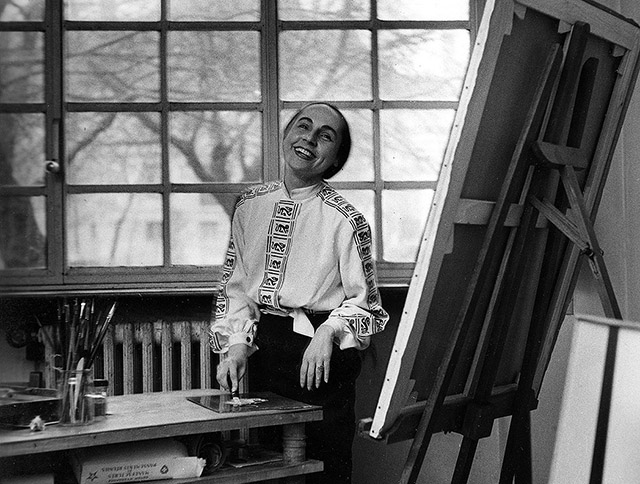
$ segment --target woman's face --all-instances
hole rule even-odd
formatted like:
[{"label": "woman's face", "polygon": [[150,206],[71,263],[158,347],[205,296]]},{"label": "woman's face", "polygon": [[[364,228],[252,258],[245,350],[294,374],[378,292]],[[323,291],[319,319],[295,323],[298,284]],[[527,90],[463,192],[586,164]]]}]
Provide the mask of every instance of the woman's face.
[{"label": "woman's face", "polygon": [[293,176],[305,184],[317,183],[322,179],[322,175],[332,164],[337,163],[337,155],[342,141],[343,121],[339,114],[327,105],[312,105],[307,107],[297,116],[283,140],[283,154],[288,176]]}]

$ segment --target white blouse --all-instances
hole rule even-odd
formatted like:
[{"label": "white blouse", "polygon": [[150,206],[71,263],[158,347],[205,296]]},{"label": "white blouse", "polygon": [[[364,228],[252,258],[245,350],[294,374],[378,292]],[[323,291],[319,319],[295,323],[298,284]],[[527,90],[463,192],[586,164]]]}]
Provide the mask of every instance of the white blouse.
[{"label": "white blouse", "polygon": [[242,343],[255,348],[253,341],[261,312],[289,315],[294,318],[294,331],[312,336],[313,328],[306,317],[309,312],[330,312],[325,323],[334,328],[337,342],[342,349],[353,347],[364,350],[369,344],[370,336],[383,330],[388,320],[388,315],[382,307],[376,279],[371,243],[371,232],[365,217],[326,182],[288,192],[283,182],[278,181],[255,187],[243,193],[237,203],[232,223],[232,234],[224,267],[220,291],[217,297],[215,316],[210,328],[210,343],[214,352],[224,353],[233,344]]}]

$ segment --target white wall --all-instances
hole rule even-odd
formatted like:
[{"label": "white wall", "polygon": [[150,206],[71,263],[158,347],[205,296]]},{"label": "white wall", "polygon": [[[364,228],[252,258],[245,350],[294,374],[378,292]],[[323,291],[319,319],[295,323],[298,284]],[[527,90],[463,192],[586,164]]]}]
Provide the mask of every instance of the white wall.
[{"label": "white wall", "polygon": [[[640,222],[640,83],[637,83],[630,103],[612,167],[608,179],[596,224],[596,231],[605,254],[605,258],[624,318],[640,322]],[[640,24],[640,2],[636,0],[610,0],[607,5]],[[575,302],[581,306],[576,308],[576,312],[585,312],[592,308],[591,300],[594,288],[591,283],[581,284]]]},{"label": "white wall", "polygon": [[[635,89],[633,98],[628,111],[621,141],[621,155],[623,169],[621,175],[623,192],[618,196],[623,199],[625,218],[621,233],[624,237],[624,254],[620,258],[623,262],[624,279],[619,286],[623,294],[623,314],[626,318],[640,322],[640,155],[640,82]],[[640,23],[640,2],[636,0],[621,0],[621,12],[625,15]],[[604,231],[609,230],[604,219],[600,228]]]}]

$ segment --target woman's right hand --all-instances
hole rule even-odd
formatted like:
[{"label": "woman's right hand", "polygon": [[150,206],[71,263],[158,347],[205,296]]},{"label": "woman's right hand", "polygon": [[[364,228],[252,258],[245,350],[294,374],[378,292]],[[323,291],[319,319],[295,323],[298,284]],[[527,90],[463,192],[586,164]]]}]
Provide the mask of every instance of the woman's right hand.
[{"label": "woman's right hand", "polygon": [[[217,367],[216,377],[220,387],[233,393],[239,390],[239,382],[244,376],[246,372],[248,359],[248,353],[249,347],[243,344],[237,344],[230,347],[225,358],[221,360]],[[229,388],[229,382],[231,382],[231,388]]]}]

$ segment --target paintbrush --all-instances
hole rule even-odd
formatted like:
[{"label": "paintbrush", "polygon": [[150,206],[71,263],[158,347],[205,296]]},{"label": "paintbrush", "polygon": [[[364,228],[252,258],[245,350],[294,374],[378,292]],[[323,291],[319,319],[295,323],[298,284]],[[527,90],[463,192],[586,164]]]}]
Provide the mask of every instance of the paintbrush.
[{"label": "paintbrush", "polygon": [[92,311],[90,307],[89,303],[86,303],[82,315],[82,321],[83,329],[82,334],[83,338],[83,342],[81,350],[81,356],[85,357],[85,358],[89,356],[92,338],[93,317]]},{"label": "paintbrush", "polygon": [[51,349],[51,351],[55,353],[56,349],[56,347],[48,331],[46,330],[37,316],[34,316],[38,324],[40,333],[42,333],[43,337],[44,338]]},{"label": "paintbrush", "polygon": [[68,372],[72,369],[74,355],[76,335],[76,324],[75,313],[72,317],[71,313],[71,309],[67,303],[65,306],[65,329],[69,327],[69,331],[67,337],[67,349],[65,370]]},{"label": "paintbrush", "polygon": [[114,301],[100,329],[97,333],[97,337],[96,337],[86,364],[87,369],[91,367],[96,356],[98,350],[102,343],[107,332],[109,326],[114,314],[117,305],[117,301]]},{"label": "paintbrush", "polygon": [[227,373],[227,382],[232,398],[237,399],[235,398],[239,398],[240,394],[239,393],[239,388],[235,388],[237,389],[234,391],[232,385],[231,377],[229,373]]},{"label": "paintbrush", "polygon": [[87,307],[85,302],[86,301],[82,300],[79,305],[78,318],[78,322],[76,346],[76,359],[83,356],[82,352],[85,345],[85,340],[88,323],[86,316],[86,311]]}]

